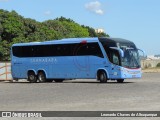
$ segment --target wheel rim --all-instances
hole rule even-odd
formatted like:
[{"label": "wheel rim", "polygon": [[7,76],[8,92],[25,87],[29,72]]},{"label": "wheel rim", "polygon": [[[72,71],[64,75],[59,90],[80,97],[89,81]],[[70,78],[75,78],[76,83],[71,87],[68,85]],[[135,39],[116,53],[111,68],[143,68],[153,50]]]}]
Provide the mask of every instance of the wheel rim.
[{"label": "wheel rim", "polygon": [[104,81],[104,74],[100,74],[100,80],[103,81]]},{"label": "wheel rim", "polygon": [[35,76],[34,75],[30,75],[29,78],[32,82],[35,78]]},{"label": "wheel rim", "polygon": [[39,82],[45,82],[46,79],[44,73],[39,73],[38,78]]},{"label": "wheel rim", "polygon": [[101,83],[107,82],[107,80],[106,76],[104,72],[103,71],[100,75],[100,82],[103,82]]},{"label": "wheel rim", "polygon": [[28,75],[28,81],[33,82],[31,83],[37,82],[37,80],[35,74],[32,72],[31,71]]},{"label": "wheel rim", "polygon": [[39,75],[39,80],[42,81],[44,80],[44,76],[43,75]]}]

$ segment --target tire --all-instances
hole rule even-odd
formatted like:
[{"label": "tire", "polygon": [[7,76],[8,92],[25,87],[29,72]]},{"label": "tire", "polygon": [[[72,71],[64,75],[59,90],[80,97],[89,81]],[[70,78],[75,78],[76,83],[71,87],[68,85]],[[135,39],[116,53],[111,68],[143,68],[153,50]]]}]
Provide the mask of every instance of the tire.
[{"label": "tire", "polygon": [[124,81],[124,79],[119,79],[118,78],[117,83],[123,83]]},{"label": "tire", "polygon": [[101,71],[98,76],[99,76],[99,79],[100,83],[106,83],[108,79],[106,73],[103,71]]},{"label": "tire", "polygon": [[36,83],[37,82],[37,78],[34,72],[33,71],[29,71],[31,72],[28,72],[28,81],[32,83]]},{"label": "tire", "polygon": [[62,83],[63,81],[63,79],[55,79],[54,81],[58,83]]},{"label": "tire", "polygon": [[38,79],[40,83],[42,83],[46,82],[46,77],[45,73],[41,71],[41,72],[38,73]]}]

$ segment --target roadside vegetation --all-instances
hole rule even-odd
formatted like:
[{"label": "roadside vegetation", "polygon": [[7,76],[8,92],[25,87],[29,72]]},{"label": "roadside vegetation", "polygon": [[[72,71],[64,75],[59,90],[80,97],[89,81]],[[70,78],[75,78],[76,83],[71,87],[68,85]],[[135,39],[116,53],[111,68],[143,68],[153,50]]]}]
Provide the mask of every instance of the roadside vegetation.
[{"label": "roadside vegetation", "polygon": [[39,22],[33,19],[29,18],[25,18],[17,13],[16,11],[11,11],[11,12],[1,9],[0,10],[0,61],[6,61],[10,60],[10,48],[12,44],[17,43],[31,42],[40,41],[45,41],[58,39],[67,38],[89,37],[98,37],[105,36],[109,37],[109,35],[105,33],[98,33],[100,34],[95,33],[95,31],[92,27],[81,25],[70,19],[63,17],[57,18],[53,20],[48,20],[43,22]]},{"label": "roadside vegetation", "polygon": [[156,67],[159,68],[160,68],[160,63],[158,63]]}]

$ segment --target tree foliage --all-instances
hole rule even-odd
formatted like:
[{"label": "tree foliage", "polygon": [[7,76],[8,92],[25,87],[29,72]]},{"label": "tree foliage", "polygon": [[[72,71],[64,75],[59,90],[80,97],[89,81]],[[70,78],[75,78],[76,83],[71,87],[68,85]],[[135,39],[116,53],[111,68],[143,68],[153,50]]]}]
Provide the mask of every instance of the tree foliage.
[{"label": "tree foliage", "polygon": [[10,47],[15,43],[21,43],[28,42],[41,41],[52,40],[57,39],[79,37],[91,37],[106,36],[106,34],[105,33],[100,35],[96,34],[93,28],[79,25],[79,24],[72,20],[64,17],[57,18],[53,20],[48,20],[43,22],[39,22],[33,19],[28,18],[24,18],[24,17],[18,14],[14,11],[11,11],[11,12],[1,9],[0,10],[0,61],[5,61],[10,60]]},{"label": "tree foliage", "polygon": [[158,63],[156,67],[160,67],[160,63]]}]

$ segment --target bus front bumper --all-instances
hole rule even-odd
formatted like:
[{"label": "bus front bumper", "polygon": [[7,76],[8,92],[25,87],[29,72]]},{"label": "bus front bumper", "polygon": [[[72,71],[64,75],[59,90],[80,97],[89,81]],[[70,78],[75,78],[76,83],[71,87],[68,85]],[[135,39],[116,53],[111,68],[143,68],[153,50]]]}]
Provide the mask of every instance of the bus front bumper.
[{"label": "bus front bumper", "polygon": [[141,68],[137,69],[133,69],[123,68],[123,72],[121,72],[122,74],[121,73],[122,77],[122,78],[127,79],[132,79],[141,78],[142,76]]}]

